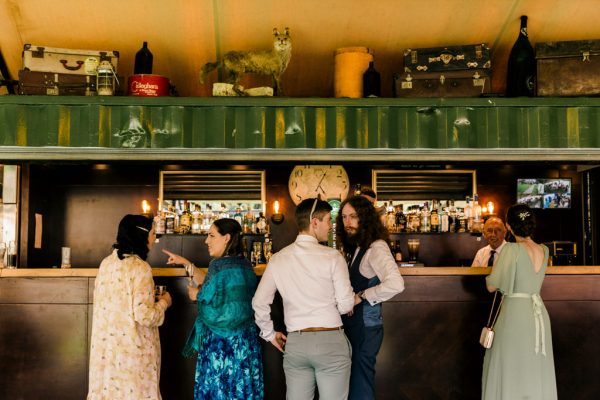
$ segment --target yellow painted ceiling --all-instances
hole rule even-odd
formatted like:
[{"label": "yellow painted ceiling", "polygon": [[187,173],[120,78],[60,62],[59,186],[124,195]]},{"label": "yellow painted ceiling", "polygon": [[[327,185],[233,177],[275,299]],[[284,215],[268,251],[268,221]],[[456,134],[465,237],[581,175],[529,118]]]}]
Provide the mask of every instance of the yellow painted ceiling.
[{"label": "yellow painted ceiling", "polygon": [[[0,49],[7,63],[11,77],[15,80],[22,65],[21,54],[24,44],[77,49],[104,50],[117,50],[121,53],[118,75],[127,76],[132,75],[134,55],[146,40],[154,56],[154,73],[169,77],[181,96],[209,96],[217,74],[211,74],[207,85],[198,84],[198,71],[203,64],[230,50],[267,50],[271,48],[273,28],[290,28],[293,41],[292,58],[283,79],[286,95],[293,97],[331,97],[333,93],[334,52],[337,47],[366,46],[373,50],[376,67],[382,75],[382,96],[391,96],[392,74],[403,70],[402,53],[405,48],[429,47],[481,43],[487,43],[492,50],[493,91],[503,91],[508,54],[518,34],[520,15],[529,15],[529,33],[532,44],[538,42],[600,38],[600,0],[229,0],[0,0]],[[247,87],[270,83],[265,77],[247,77],[242,83]]]}]

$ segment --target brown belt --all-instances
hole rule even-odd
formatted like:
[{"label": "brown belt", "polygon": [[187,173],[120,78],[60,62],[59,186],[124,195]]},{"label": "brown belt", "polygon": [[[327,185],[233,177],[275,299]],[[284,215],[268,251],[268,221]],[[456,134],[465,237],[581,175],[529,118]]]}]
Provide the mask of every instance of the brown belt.
[{"label": "brown belt", "polygon": [[313,327],[302,329],[294,332],[312,332],[331,331],[341,330],[344,328],[340,326],[340,327],[327,328],[325,327]]}]

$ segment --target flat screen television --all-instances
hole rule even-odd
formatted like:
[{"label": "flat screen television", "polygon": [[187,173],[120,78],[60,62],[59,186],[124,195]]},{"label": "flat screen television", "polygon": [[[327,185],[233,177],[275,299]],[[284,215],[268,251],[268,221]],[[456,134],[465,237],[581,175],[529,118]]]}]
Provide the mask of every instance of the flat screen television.
[{"label": "flat screen television", "polygon": [[547,209],[552,209],[571,208],[571,178],[551,178],[549,179],[517,179],[517,203],[525,204],[532,208]]}]

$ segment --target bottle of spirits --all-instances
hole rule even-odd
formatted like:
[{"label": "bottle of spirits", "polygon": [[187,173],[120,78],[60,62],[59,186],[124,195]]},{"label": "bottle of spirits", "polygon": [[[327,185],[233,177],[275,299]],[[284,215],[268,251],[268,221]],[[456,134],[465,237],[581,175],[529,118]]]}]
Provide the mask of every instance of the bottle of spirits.
[{"label": "bottle of spirits", "polygon": [[354,195],[360,195],[361,193],[361,184],[359,183],[360,184],[356,184],[354,190]]},{"label": "bottle of spirits", "polygon": [[191,233],[194,234],[202,234],[203,216],[200,204],[195,204],[195,208],[193,212],[192,213],[192,220]]},{"label": "bottle of spirits", "polygon": [[175,233],[175,213],[173,210],[173,206],[169,205],[166,212],[165,213],[165,233],[167,234],[171,234]]},{"label": "bottle of spirits", "polygon": [[402,254],[400,243],[401,242],[397,241],[395,243],[395,247],[394,258],[396,262],[402,262],[403,259]]},{"label": "bottle of spirits", "polygon": [[256,219],[256,233],[261,234],[266,234],[267,232],[267,221],[262,211],[261,211]]},{"label": "bottle of spirits", "polygon": [[431,232],[434,233],[439,233],[440,231],[440,221],[438,207],[438,201],[434,199],[433,201],[432,199],[432,207],[430,215]]},{"label": "bottle of spirits", "polygon": [[448,210],[449,228],[449,232],[453,233],[458,231],[458,224],[457,211],[454,202],[454,200],[449,200],[448,203]]},{"label": "bottle of spirits", "polygon": [[393,206],[391,200],[390,202],[390,207],[389,205],[387,209],[386,220],[386,225],[389,233],[390,232],[397,232],[396,227],[396,218],[393,210]]},{"label": "bottle of spirits", "polygon": [[368,68],[363,75],[363,97],[381,97],[381,84],[380,73],[375,69],[373,60],[371,61]]},{"label": "bottle of spirits", "polygon": [[256,224],[254,216],[250,205],[248,205],[247,208],[246,214],[245,214],[244,219],[243,232],[249,234],[255,232],[255,226]]},{"label": "bottle of spirits", "polygon": [[396,222],[395,221],[396,225],[397,232],[406,232],[406,226],[407,224],[406,217],[403,211],[403,206],[404,205],[400,204],[396,206],[396,216],[395,214]]},{"label": "bottle of spirits", "polygon": [[145,40],[143,43],[143,47],[136,53],[134,65],[134,75],[141,74],[152,74],[153,55],[148,48],[148,44]]},{"label": "bottle of spirits", "polygon": [[233,215],[233,219],[235,219],[240,225],[243,229],[243,217],[244,219],[241,209],[241,204],[237,204],[239,205],[237,206],[234,214]]},{"label": "bottle of spirits", "polygon": [[480,204],[478,202],[478,195],[474,193],[473,200],[472,208],[473,220],[472,231],[475,232],[481,232],[483,227],[482,212],[482,208]]},{"label": "bottle of spirits", "polygon": [[466,221],[466,232],[471,232],[473,221],[472,207],[470,203],[471,199],[468,195],[466,198],[466,204],[464,210],[464,217]]},{"label": "bottle of spirits", "polygon": [[519,35],[511,50],[508,61],[507,70],[506,97],[529,96],[534,96],[536,69],[536,63],[534,50],[528,38],[527,25],[527,16],[521,16],[520,31]]},{"label": "bottle of spirits", "polygon": [[166,222],[165,215],[163,210],[161,210],[155,218],[155,231],[156,235],[162,235],[166,233]]},{"label": "bottle of spirits", "polygon": [[440,230],[442,233],[446,233],[450,231],[450,220],[448,212],[448,206],[444,207],[443,206],[440,216]]},{"label": "bottle of spirits", "polygon": [[421,211],[421,215],[420,232],[427,233],[431,232],[431,224],[429,206],[428,202],[425,202],[423,207]]},{"label": "bottle of spirits", "polygon": [[179,233],[182,234],[188,234],[191,230],[192,219],[192,215],[190,209],[189,210],[189,205],[190,204],[185,201],[183,203],[183,209],[181,215],[179,219]]}]

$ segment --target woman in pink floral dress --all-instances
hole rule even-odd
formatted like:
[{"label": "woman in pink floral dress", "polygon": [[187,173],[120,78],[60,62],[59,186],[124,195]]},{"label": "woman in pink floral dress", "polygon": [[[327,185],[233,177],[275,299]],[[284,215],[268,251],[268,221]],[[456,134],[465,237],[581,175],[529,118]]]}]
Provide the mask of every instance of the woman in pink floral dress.
[{"label": "woman in pink floral dress", "polygon": [[171,305],[171,296],[166,292],[155,301],[153,276],[150,265],[145,261],[148,253],[154,242],[155,236],[152,220],[140,215],[127,215],[120,221],[117,239],[112,253],[102,261],[95,282],[92,330],[90,357],[88,400],[149,399],[154,400],[161,399],[159,386],[161,357],[161,352],[158,328],[164,321],[165,310]]}]

